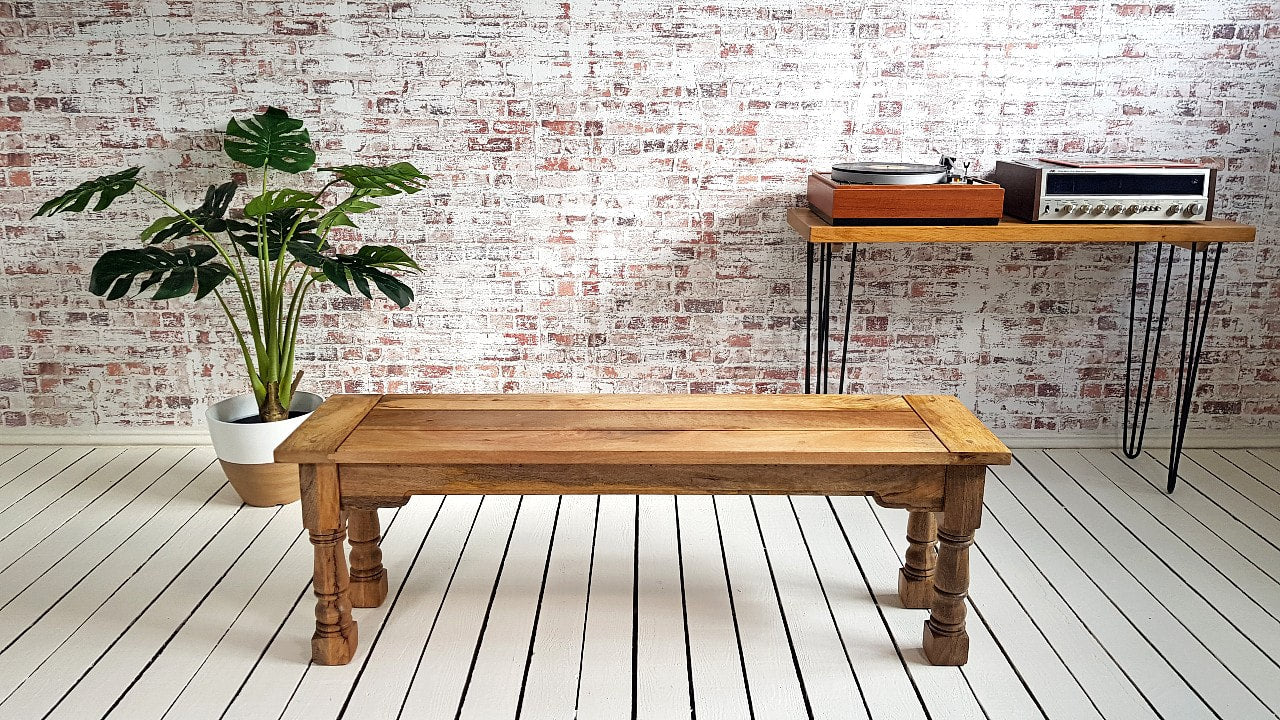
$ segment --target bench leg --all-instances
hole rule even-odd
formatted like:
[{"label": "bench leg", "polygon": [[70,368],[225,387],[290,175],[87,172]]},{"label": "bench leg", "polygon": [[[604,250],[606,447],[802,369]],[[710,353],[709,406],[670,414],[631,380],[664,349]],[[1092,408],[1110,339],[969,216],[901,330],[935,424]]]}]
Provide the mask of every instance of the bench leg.
[{"label": "bench leg", "polygon": [[312,658],[315,663],[323,665],[342,665],[350,662],[358,645],[357,625],[351,616],[351,604],[348,594],[349,579],[344,548],[347,520],[346,514],[340,510],[337,467],[331,465],[304,465],[300,468],[302,495],[302,514],[314,552],[313,590],[317,600],[315,608],[316,628],[312,638]]},{"label": "bench leg", "polygon": [[350,597],[352,606],[360,608],[378,607],[385,600],[388,590],[387,574],[382,564],[382,555],[379,545],[381,539],[377,509],[353,509],[348,511],[349,523],[348,533],[350,548]]},{"label": "bench leg", "polygon": [[965,628],[966,602],[969,582],[969,550],[980,522],[985,468],[981,466],[954,466],[948,468],[946,477],[945,508],[938,531],[939,547],[930,617],[925,623],[923,645],[925,656],[933,665],[964,665],[968,660],[969,638]]},{"label": "bench leg", "polygon": [[931,606],[937,551],[935,546],[937,533],[936,520],[933,512],[909,512],[906,537],[909,544],[905,554],[905,562],[899,573],[898,590],[903,607],[908,608],[927,609]]}]

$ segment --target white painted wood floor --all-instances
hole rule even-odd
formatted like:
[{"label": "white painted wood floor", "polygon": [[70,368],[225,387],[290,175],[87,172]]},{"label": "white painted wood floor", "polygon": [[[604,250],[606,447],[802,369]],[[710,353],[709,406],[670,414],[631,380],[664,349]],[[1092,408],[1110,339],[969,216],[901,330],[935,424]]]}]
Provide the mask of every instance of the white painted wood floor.
[{"label": "white painted wood floor", "polygon": [[1189,451],[1176,495],[1164,496],[1162,459],[1148,454],[1130,465],[1107,451],[1024,451],[987,481],[987,512],[972,555],[971,659],[965,668],[930,667],[919,652],[924,611],[899,608],[895,587],[907,514],[875,507],[862,498],[609,496],[420,498],[382,516],[392,591],[382,609],[357,610],[361,650],[348,667],[309,665],[311,552],[295,505],[281,509],[242,508],[207,449],[0,447],[0,718],[655,718],[1118,718],[1274,718],[1280,704],[1280,451]]}]

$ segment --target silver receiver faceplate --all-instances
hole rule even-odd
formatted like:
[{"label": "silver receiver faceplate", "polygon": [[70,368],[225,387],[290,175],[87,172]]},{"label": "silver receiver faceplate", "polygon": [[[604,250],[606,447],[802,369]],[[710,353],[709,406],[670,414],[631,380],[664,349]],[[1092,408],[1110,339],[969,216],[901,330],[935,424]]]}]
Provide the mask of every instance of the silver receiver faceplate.
[{"label": "silver receiver faceplate", "polygon": [[1031,221],[1084,222],[1191,222],[1210,220],[1213,213],[1212,202],[1216,173],[1210,168],[1183,165],[1166,167],[1103,165],[1088,167],[1069,167],[1039,160],[997,161],[993,179],[1005,189],[1005,212],[1009,215]]},{"label": "silver receiver faceplate", "polygon": [[1148,197],[1139,199],[1129,196],[1105,197],[1089,196],[1065,197],[1054,196],[1042,198],[1036,220],[1068,220],[1126,222],[1202,221],[1207,219],[1207,198],[1178,197],[1161,199]]}]

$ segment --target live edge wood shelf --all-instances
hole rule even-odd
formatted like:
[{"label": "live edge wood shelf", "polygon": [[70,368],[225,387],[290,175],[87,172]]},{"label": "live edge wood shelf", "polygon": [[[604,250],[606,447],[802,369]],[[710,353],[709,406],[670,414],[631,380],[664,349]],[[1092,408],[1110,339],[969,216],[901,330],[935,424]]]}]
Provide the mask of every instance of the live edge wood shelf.
[{"label": "live edge wood shelf", "polygon": [[[1010,451],[957,400],[948,396],[698,395],[338,395],[330,398],[275,451],[276,461],[300,464],[303,522],[314,548],[314,591],[317,598],[313,661],[328,665],[349,663],[358,642],[351,607],[377,607],[387,597],[387,572],[381,565],[377,508],[401,506],[414,494],[770,494],[869,495],[882,506],[909,510],[905,562],[899,574],[899,594],[905,606],[930,609],[923,640],[924,654],[933,664],[956,665],[966,663],[965,599],[968,586],[968,550],[980,522],[986,466],[1010,463]],[[350,537],[350,571],[343,546]]]},{"label": "live edge wood shelf", "polygon": [[[1173,424],[1166,488],[1172,494],[1177,478],[1182,446],[1192,406],[1198,369],[1224,243],[1253,242],[1256,228],[1225,219],[1200,222],[1136,223],[1078,222],[1028,222],[1006,216],[996,225],[903,226],[899,225],[833,226],[807,208],[788,208],[787,222],[807,244],[807,316],[804,378],[805,392],[826,393],[831,387],[832,276],[833,245],[849,245],[849,280],[844,301],[844,330],[837,360],[839,368],[836,392],[844,393],[854,284],[860,243],[1120,243],[1133,245],[1133,254],[1125,395],[1122,427],[1123,449],[1127,457],[1135,458],[1141,453],[1163,333],[1175,254],[1173,246],[1186,250],[1187,278],[1181,343],[1174,395]],[[1157,245],[1150,271],[1149,293],[1140,351],[1135,368],[1136,334],[1140,265],[1145,261],[1140,246],[1150,243]]]}]

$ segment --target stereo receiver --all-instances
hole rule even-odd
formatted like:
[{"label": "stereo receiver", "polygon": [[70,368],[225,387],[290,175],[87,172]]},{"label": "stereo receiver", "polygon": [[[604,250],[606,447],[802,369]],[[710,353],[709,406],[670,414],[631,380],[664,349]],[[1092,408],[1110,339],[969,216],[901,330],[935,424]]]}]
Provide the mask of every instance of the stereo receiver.
[{"label": "stereo receiver", "polygon": [[998,161],[992,179],[1005,189],[1004,213],[1027,221],[1124,222],[1191,222],[1211,219],[1216,170],[1192,165],[1156,162],[1079,164],[1042,160]]}]

